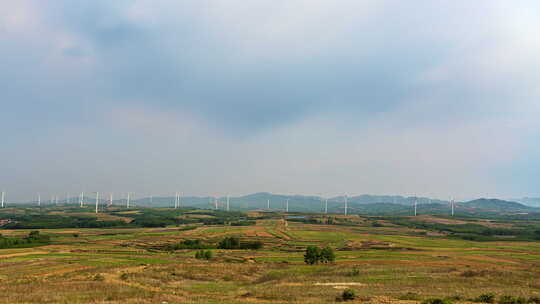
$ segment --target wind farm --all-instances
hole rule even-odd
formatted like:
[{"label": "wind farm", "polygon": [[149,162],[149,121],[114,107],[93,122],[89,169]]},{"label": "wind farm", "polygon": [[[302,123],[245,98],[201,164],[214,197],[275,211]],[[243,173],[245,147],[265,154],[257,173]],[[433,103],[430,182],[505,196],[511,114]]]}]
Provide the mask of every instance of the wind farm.
[{"label": "wind farm", "polygon": [[[173,303],[255,303],[271,301],[289,303],[333,303],[346,290],[354,290],[356,297],[370,303],[409,303],[433,298],[450,299],[456,303],[467,303],[487,293],[534,299],[540,248],[535,231],[540,225],[540,210],[519,203],[490,199],[481,199],[456,203],[451,199],[447,201],[410,196],[343,195],[331,197],[273,194],[265,192],[239,196],[228,195],[204,197],[190,196],[176,192],[172,196],[152,195],[137,197],[126,191],[124,198],[116,199],[111,192],[106,203],[102,203],[100,191],[84,191],[77,197],[58,201],[56,194],[48,204],[41,203],[39,193],[37,202],[13,202],[0,209],[1,240],[25,239],[26,234],[38,230],[40,237],[13,247],[0,242],[0,274],[5,303],[41,303],[70,298],[80,302],[140,303],[155,301]],[[333,261],[314,266],[306,263],[305,248],[313,245],[333,249]],[[221,244],[230,237],[255,248],[230,249]],[[209,259],[193,257],[201,248],[212,253]],[[506,276],[504,281],[491,279],[502,273]],[[30,293],[20,292],[20,288],[40,291]],[[85,289],[88,284],[96,287],[91,290]],[[69,289],[59,287],[69,283]]]},{"label": "wind farm", "polygon": [[0,2],[0,304],[223,304],[303,304],[350,303],[373,304],[540,304],[540,77],[540,1],[464,0],[440,1],[298,0],[122,1],[24,0]]}]

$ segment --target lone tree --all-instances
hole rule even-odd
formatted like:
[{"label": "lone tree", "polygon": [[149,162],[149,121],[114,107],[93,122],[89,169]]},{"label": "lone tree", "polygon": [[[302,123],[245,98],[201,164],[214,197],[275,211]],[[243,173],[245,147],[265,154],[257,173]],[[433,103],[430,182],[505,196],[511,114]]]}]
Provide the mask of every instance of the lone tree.
[{"label": "lone tree", "polygon": [[315,246],[308,246],[305,253],[304,258],[305,263],[311,265],[316,264],[320,262],[325,263],[330,263],[335,261],[335,255],[333,249],[329,247],[326,247],[321,250],[321,249]]},{"label": "lone tree", "polygon": [[312,265],[318,263],[320,259],[321,254],[321,250],[318,247],[314,246],[309,246],[306,248],[306,252],[304,256],[304,260],[306,264],[308,264]]},{"label": "lone tree", "polygon": [[323,248],[320,253],[320,258],[321,262],[326,263],[331,263],[335,261],[335,256],[334,251],[329,247],[325,247],[327,248]]}]

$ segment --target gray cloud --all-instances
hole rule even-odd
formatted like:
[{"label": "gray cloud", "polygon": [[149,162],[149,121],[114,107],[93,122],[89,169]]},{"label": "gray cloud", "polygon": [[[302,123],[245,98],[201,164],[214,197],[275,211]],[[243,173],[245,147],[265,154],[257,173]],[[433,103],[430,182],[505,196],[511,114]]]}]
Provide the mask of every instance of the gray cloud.
[{"label": "gray cloud", "polygon": [[[437,195],[479,195],[488,192],[500,195],[535,194],[530,172],[509,185],[510,176],[527,163],[539,163],[535,155],[537,130],[540,41],[532,30],[540,25],[532,11],[539,6],[536,2],[475,1],[397,3],[392,1],[212,1],[89,1],[21,2],[4,4],[0,14],[0,81],[4,108],[10,112],[0,133],[7,145],[0,156],[11,161],[0,166],[10,177],[2,183],[24,196],[39,189],[122,188],[169,192],[181,185],[193,193],[270,191],[338,193],[348,191],[410,194],[423,191]],[[51,176],[45,181],[31,176],[37,169],[40,176]]]}]

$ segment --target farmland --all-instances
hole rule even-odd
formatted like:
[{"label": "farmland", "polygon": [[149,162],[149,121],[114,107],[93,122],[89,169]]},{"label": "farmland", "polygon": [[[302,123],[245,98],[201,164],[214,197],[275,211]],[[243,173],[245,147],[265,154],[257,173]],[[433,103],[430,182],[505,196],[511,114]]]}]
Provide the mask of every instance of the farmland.
[{"label": "farmland", "polygon": [[[158,227],[117,226],[100,228],[4,229],[0,232],[6,238],[23,237],[36,229],[51,240],[48,244],[0,250],[0,303],[333,303],[346,287],[353,289],[357,295],[356,301],[370,303],[416,303],[428,298],[451,298],[455,303],[471,301],[482,294],[490,293],[528,298],[540,295],[540,241],[526,238],[537,227],[535,222],[506,221],[502,222],[467,219],[454,220],[432,216],[394,218],[332,215],[331,219],[320,215],[310,215],[288,218],[286,214],[257,212],[246,214],[189,210],[185,210],[176,216],[183,221]],[[459,224],[470,228],[462,235],[469,235],[481,226],[499,229],[519,229],[519,234],[495,236],[485,242],[460,237],[461,230],[454,231]],[[334,248],[336,261],[328,264],[305,265],[303,255],[308,245]],[[261,249],[218,249],[217,244],[226,237],[234,237],[246,242],[262,242]],[[212,253],[211,260],[195,259],[196,249],[175,249],[174,245],[190,240],[195,244],[204,244]],[[101,216],[105,220],[130,222],[129,213],[114,211]],[[215,224],[207,219],[217,219],[230,218],[224,223]],[[3,218],[21,210],[3,211]],[[67,209],[51,211],[71,216]],[[132,210],[131,214],[143,215],[145,210]],[[235,223],[249,221],[249,225],[231,225]],[[421,226],[418,222],[434,224]]]}]

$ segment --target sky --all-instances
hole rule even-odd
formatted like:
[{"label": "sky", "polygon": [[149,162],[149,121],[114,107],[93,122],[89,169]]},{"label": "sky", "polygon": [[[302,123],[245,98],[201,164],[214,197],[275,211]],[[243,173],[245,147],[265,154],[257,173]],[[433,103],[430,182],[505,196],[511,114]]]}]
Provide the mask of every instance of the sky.
[{"label": "sky", "polygon": [[46,1],[0,1],[0,139],[0,188],[7,192],[8,201],[33,200],[39,192],[43,197],[93,191],[121,193],[133,192],[135,196],[166,195],[179,191],[187,195],[239,195],[262,191],[286,194],[324,195],[394,194],[440,198],[513,197],[540,196],[540,1],[461,0],[436,1],[334,0],[188,0],[184,1],[68,0]]}]

